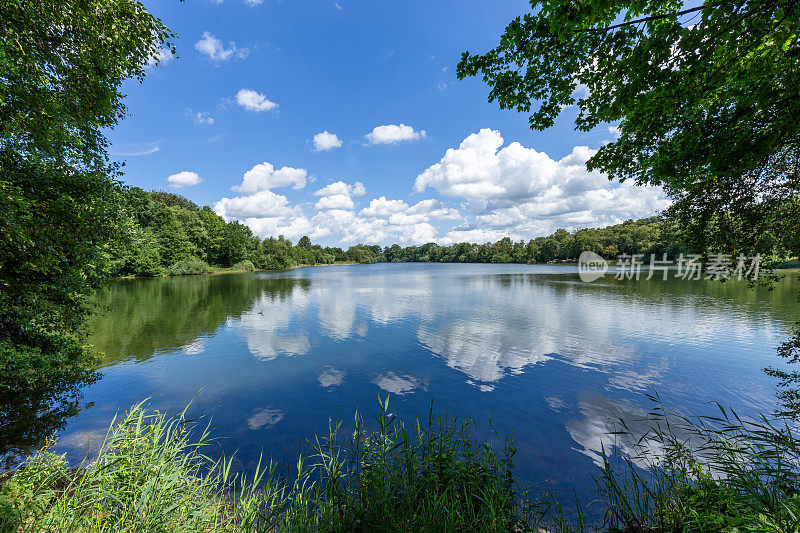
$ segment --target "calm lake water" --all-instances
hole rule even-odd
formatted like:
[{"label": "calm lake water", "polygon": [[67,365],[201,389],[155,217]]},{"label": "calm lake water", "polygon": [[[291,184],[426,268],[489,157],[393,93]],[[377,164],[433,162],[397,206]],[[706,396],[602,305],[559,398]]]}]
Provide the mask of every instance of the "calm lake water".
[{"label": "calm lake water", "polygon": [[657,391],[667,406],[697,413],[711,413],[714,399],[745,414],[774,407],[774,383],[761,369],[778,361],[774,350],[798,316],[797,277],[786,278],[772,291],[748,289],[744,283],[676,280],[616,281],[611,275],[592,283],[581,283],[575,266],[381,264],[365,266],[316,267],[282,272],[121,281],[99,295],[100,310],[92,322],[92,344],[103,354],[103,378],[84,390],[85,400],[94,404],[66,424],[57,449],[76,462],[97,445],[113,416],[144,397],[152,397],[150,406],[176,414],[195,398],[189,414],[208,416],[226,454],[237,451],[236,467],[251,470],[261,454],[291,461],[307,437],[327,431],[328,417],[342,417],[346,427],[357,409],[368,416],[377,411],[377,395],[391,393],[395,411],[405,420],[426,416],[431,399],[439,409],[476,418],[484,429],[491,415],[498,433],[515,433],[519,474],[523,481],[548,480],[562,494],[588,495],[601,443],[614,441],[605,434],[619,417],[633,424],[651,406],[644,393]]}]

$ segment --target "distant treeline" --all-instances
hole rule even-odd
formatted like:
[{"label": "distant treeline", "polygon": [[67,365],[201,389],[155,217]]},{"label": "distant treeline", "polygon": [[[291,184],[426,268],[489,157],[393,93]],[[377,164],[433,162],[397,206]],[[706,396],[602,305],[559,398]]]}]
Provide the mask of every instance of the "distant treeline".
[{"label": "distant treeline", "polygon": [[[451,262],[474,263],[543,263],[573,261],[577,259],[582,251],[589,250],[597,253],[608,259],[613,259],[622,254],[658,254],[667,253],[671,258],[684,251],[683,245],[673,237],[678,233],[671,230],[669,222],[658,217],[636,220],[630,220],[620,224],[603,228],[582,229],[571,232],[560,228],[549,236],[517,241],[506,237],[494,243],[479,244],[457,243],[450,246],[442,246],[431,243],[420,246],[401,247],[397,244],[384,248],[380,254],[376,254],[376,260],[394,262]],[[373,249],[377,247],[363,247]]]},{"label": "distant treeline", "polygon": [[122,206],[127,216],[120,239],[112,245],[110,252],[116,275],[155,276],[165,274],[199,273],[211,270],[211,266],[244,270],[261,269],[279,270],[308,264],[399,262],[522,263],[543,263],[575,260],[583,250],[590,250],[610,259],[622,254],[667,254],[672,257],[685,250],[677,231],[669,221],[656,217],[638,220],[598,229],[583,229],[571,232],[561,228],[549,236],[520,241],[504,238],[494,243],[479,244],[461,243],[445,246],[429,243],[419,246],[402,247],[397,244],[385,247],[359,244],[346,249],[313,245],[308,237],[303,237],[294,245],[282,236],[260,239],[247,226],[235,221],[227,222],[207,206],[201,207],[181,196],[166,192],[145,191],[138,188],[127,188],[122,193]]}]

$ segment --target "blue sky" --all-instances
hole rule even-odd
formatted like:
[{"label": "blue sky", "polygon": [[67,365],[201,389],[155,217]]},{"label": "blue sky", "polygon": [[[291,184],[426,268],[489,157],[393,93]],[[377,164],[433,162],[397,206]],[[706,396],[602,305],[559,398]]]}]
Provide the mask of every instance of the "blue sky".
[{"label": "blue sky", "polygon": [[282,234],[294,240],[305,234],[324,244],[457,242],[488,242],[504,236],[528,239],[557,229],[605,225],[652,214],[668,205],[661,190],[610,183],[602,175],[585,170],[585,160],[614,134],[610,124],[588,133],[574,131],[575,108],[567,108],[553,129],[537,133],[528,128],[527,117],[486,102],[489,88],[478,79],[456,80],[455,69],[462,51],[482,52],[494,46],[507,23],[530,8],[527,2],[515,0],[472,1],[304,0],[151,0],[143,3],[178,34],[178,56],[150,68],[145,83],[125,82],[129,115],[110,135],[112,158],[125,162],[125,181],[132,186],[175,191],[202,205],[210,205],[227,220],[240,219],[261,236]]}]

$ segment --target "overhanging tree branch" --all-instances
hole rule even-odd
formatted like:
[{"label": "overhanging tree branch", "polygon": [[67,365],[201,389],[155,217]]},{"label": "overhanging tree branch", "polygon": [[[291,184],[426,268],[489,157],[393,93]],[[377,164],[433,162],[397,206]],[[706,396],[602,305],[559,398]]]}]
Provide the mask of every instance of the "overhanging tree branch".
[{"label": "overhanging tree branch", "polygon": [[[705,4],[697,7],[691,8],[677,12],[654,15],[638,19],[617,24],[602,28],[592,28],[584,30],[582,32],[599,33],[606,32],[624,27],[652,21],[672,17],[678,17],[709,8],[713,8],[725,4],[725,2],[718,2],[708,5]],[[737,4],[742,4],[745,2],[740,2]]]}]

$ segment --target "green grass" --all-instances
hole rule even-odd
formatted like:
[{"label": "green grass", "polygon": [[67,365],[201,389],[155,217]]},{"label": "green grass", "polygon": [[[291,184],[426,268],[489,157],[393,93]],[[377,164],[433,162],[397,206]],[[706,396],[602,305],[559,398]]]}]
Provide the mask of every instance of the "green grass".
[{"label": "green grass", "polygon": [[503,441],[499,449],[474,437],[475,422],[441,418],[432,411],[427,421],[408,428],[389,411],[388,397],[382,404],[375,431],[367,431],[359,414],[355,418],[355,431],[345,439],[338,436],[341,424],[331,423],[329,436],[312,441],[313,454],[298,459],[291,483],[277,473],[276,465],[260,466],[250,478],[231,473],[231,460],[211,460],[205,453],[211,438],[208,430],[200,431],[183,415],[173,419],[146,410],[144,403],[134,406],[122,420],[113,424],[95,462],[69,471],[63,457],[52,454],[52,442],[26,462],[0,489],[0,528],[4,531],[455,531],[520,531],[528,529],[532,508],[513,482],[513,446],[510,440]]},{"label": "green grass", "polygon": [[[440,416],[431,409],[428,418],[407,427],[390,412],[388,398],[381,401],[373,430],[367,430],[363,418],[356,413],[353,433],[340,436],[341,423],[331,422],[328,435],[312,440],[309,455],[299,457],[291,475],[280,473],[275,464],[260,464],[249,477],[232,473],[230,460],[212,460],[207,454],[211,440],[209,430],[186,418],[185,412],[175,419],[147,409],[144,403],[134,406],[121,421],[113,423],[95,461],[70,470],[63,457],[52,453],[53,440],[17,470],[0,488],[0,531],[165,531],[329,531],[333,532],[468,531],[589,531],[581,507],[564,506],[548,492],[535,500],[514,481],[514,443],[491,432],[489,441],[478,440],[475,421]],[[791,532],[800,530],[800,443],[796,426],[765,418],[747,421],[720,407],[720,416],[691,419],[657,407],[649,416],[649,433],[635,436],[623,424],[617,435],[633,453],[623,457],[604,449],[603,464],[596,476],[596,502],[605,511],[605,530],[626,532],[749,531]]]}]

